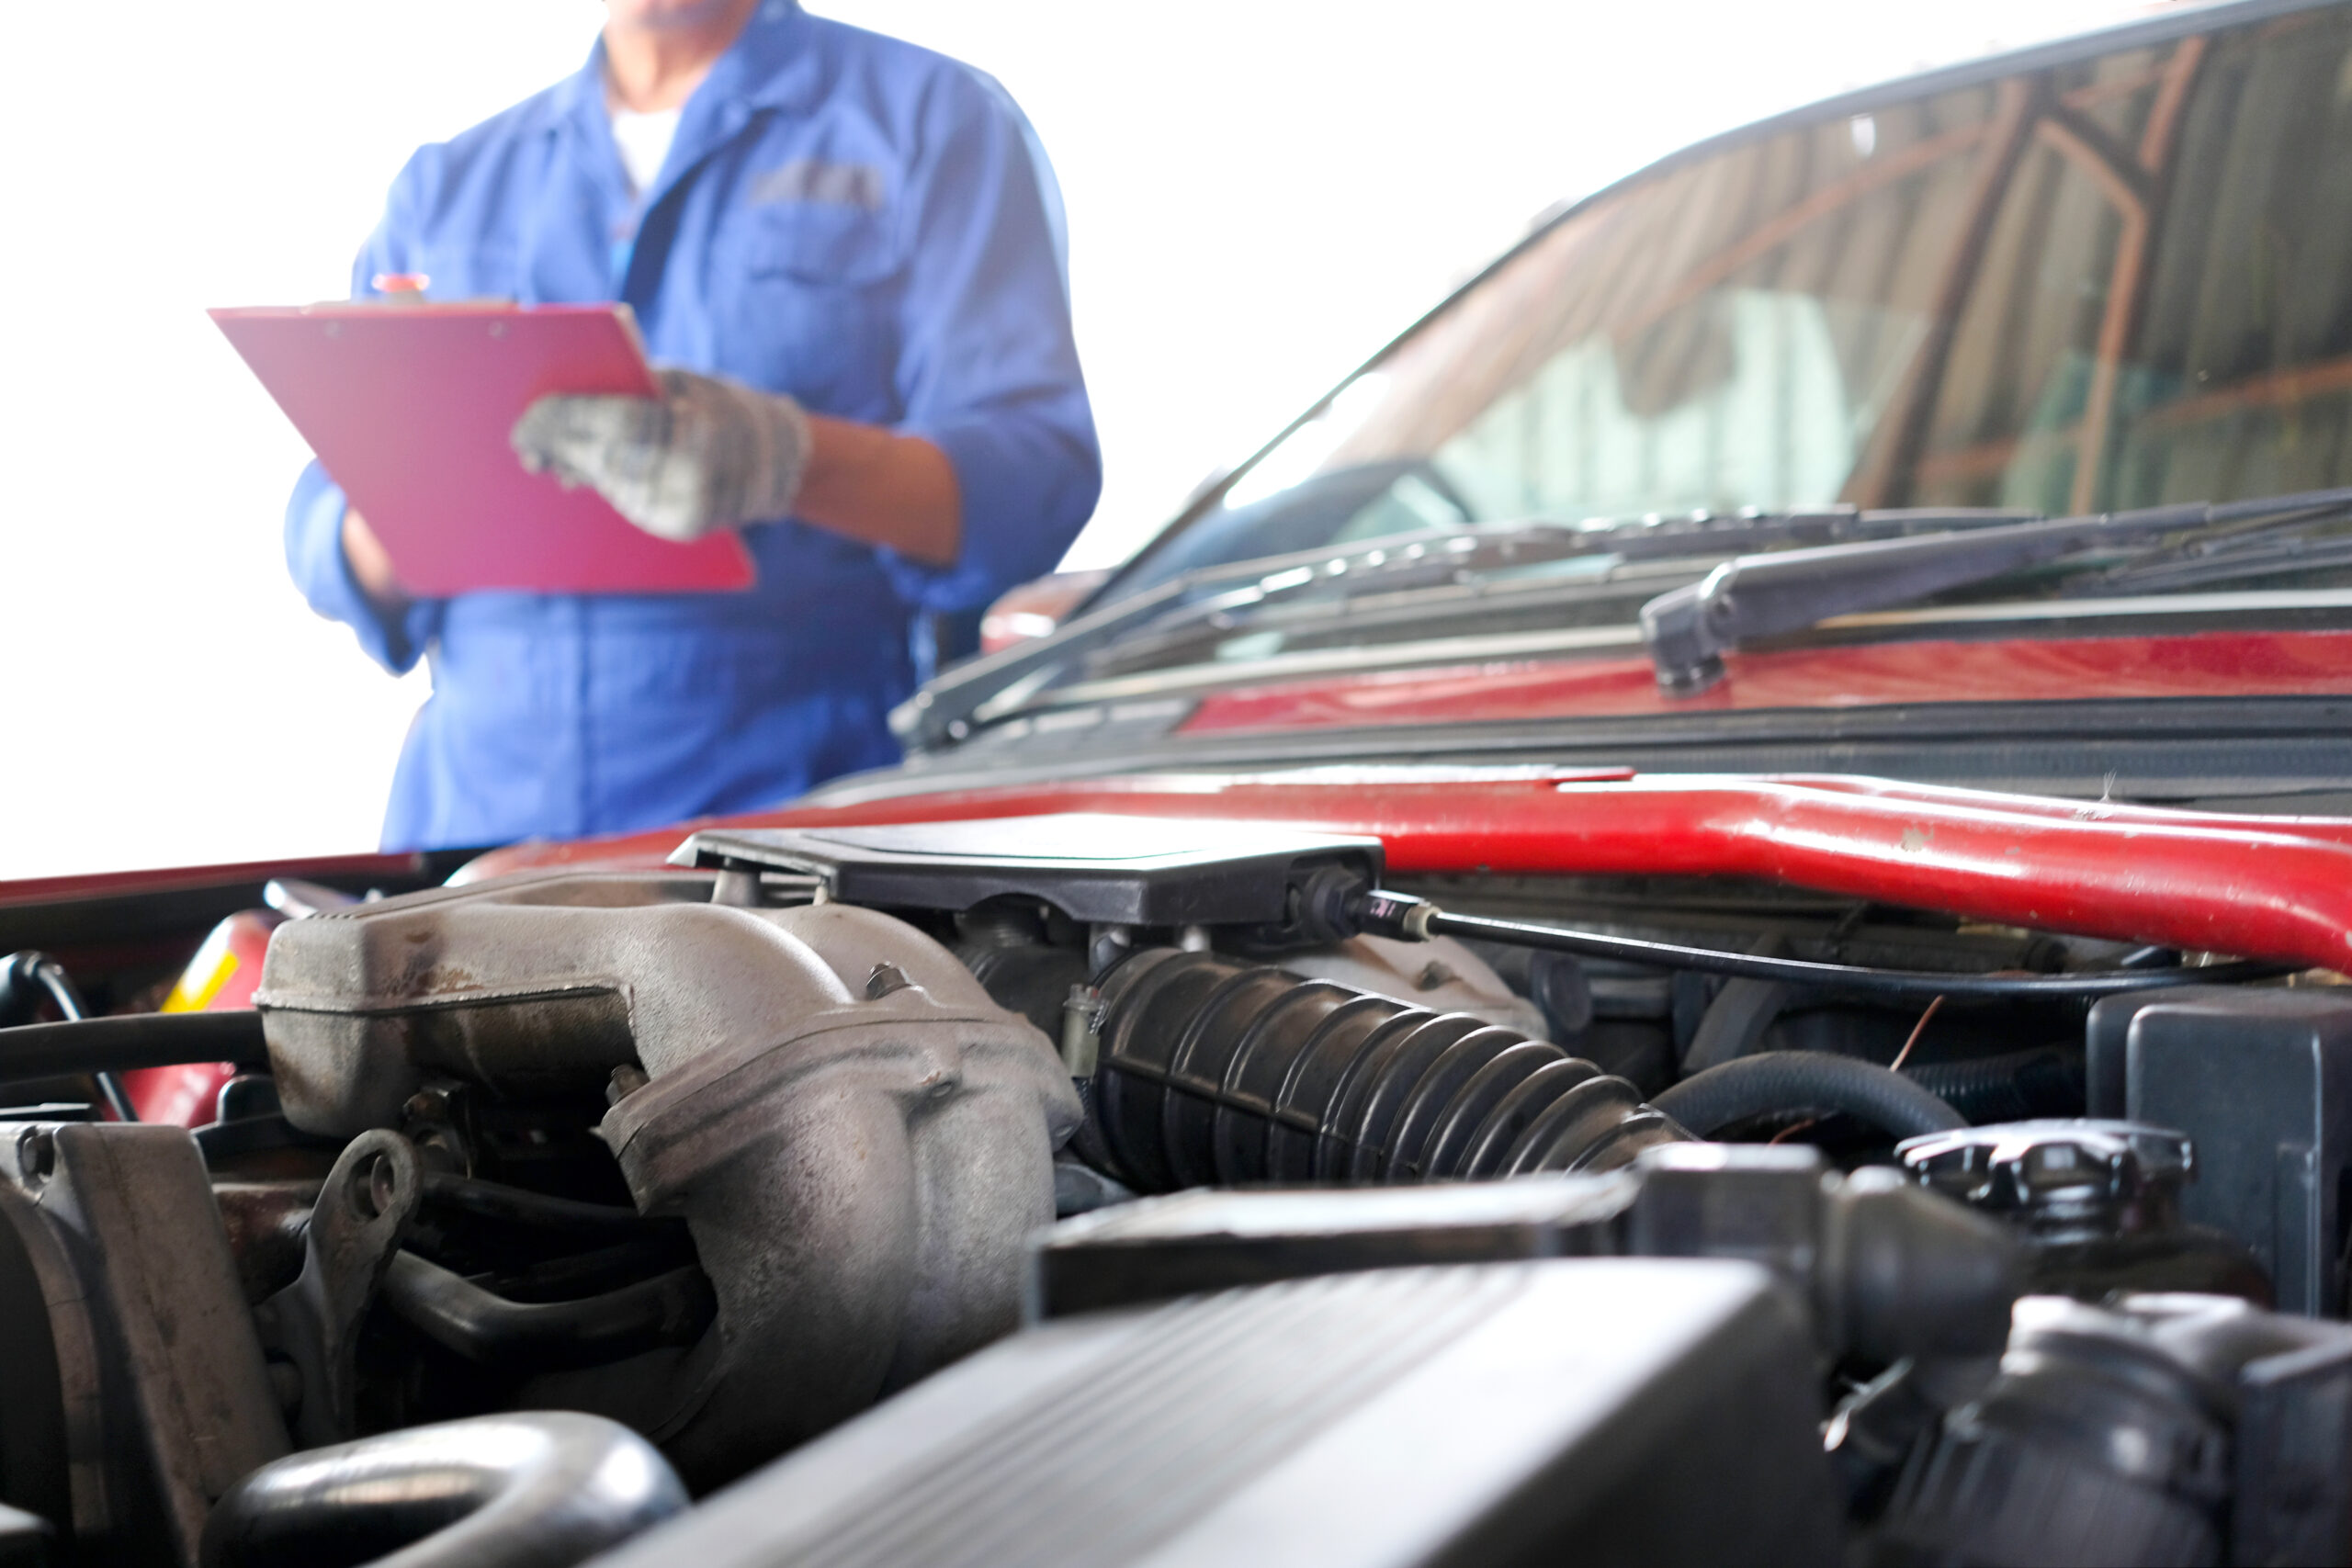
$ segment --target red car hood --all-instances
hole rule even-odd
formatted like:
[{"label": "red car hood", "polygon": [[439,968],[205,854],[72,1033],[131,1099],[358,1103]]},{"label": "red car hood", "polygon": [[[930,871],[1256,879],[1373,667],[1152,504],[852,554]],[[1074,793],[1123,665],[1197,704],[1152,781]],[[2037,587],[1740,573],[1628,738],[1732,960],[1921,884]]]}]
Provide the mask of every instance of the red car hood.
[{"label": "red car hood", "polygon": [[[857,825],[1085,811],[1275,821],[1382,838],[1392,870],[1404,874],[1739,875],[2009,924],[2352,971],[2352,818],[2219,815],[1933,787],[1850,776],[1647,774],[1511,768],[1374,766],[1247,773],[1152,773],[1063,783],[957,789],[842,807],[799,807],[724,819],[729,827]],[[689,826],[629,836],[498,850],[466,868],[468,880],[537,867],[659,864]]]}]

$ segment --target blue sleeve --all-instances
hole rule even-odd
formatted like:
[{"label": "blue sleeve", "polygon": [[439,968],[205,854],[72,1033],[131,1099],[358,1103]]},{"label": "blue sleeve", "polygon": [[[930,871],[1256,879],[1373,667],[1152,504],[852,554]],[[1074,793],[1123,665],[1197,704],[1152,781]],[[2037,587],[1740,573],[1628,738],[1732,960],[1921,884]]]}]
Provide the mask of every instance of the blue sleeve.
[{"label": "blue sleeve", "polygon": [[308,464],[297,482],[286,513],[286,547],[288,568],[295,583],[316,613],[352,626],[364,651],[393,674],[404,673],[415,665],[440,624],[441,601],[415,600],[396,614],[386,614],[369,600],[354,577],[342,546],[341,534],[346,504],[344,495],[315,460]]},{"label": "blue sleeve", "polygon": [[1020,124],[977,83],[957,76],[940,78],[922,111],[922,146],[902,210],[912,228],[897,378],[905,433],[930,440],[948,457],[958,479],[962,503],[961,547],[954,565],[936,569],[883,550],[884,565],[901,598],[927,611],[978,610],[1011,586],[1052,570],[1091,513],[1101,490],[1101,457],[1072,335],[1069,303],[1044,204]]},{"label": "blue sleeve", "polygon": [[[439,625],[441,604],[437,601],[414,601],[399,613],[388,615],[371,602],[356,581],[342,547],[342,525],[347,504],[345,496],[315,459],[299,477],[286,513],[286,548],[289,571],[297,587],[316,613],[352,626],[365,652],[392,673],[403,673],[415,665]],[[360,298],[370,292],[370,279],[381,273],[409,270],[406,214],[413,209],[414,189],[426,166],[424,152],[411,161],[393,186],[385,219],[363,248],[354,265],[352,297]]]}]

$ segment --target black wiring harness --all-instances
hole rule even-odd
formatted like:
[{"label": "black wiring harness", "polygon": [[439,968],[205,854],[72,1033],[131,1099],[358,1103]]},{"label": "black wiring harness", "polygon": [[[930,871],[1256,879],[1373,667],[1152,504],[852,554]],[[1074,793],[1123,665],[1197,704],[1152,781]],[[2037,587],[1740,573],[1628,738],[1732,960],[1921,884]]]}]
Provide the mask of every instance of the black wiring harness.
[{"label": "black wiring harness", "polygon": [[[62,964],[46,953],[27,949],[0,959],[0,1023],[31,1024],[44,998],[68,1025],[88,1021],[87,1008]],[[112,1070],[93,1071],[98,1092],[114,1118],[124,1122],[138,1121],[138,1115],[125,1088]],[[18,1069],[0,1053],[0,1076],[20,1077],[42,1075]]]},{"label": "black wiring harness", "polygon": [[2299,965],[2244,961],[2196,967],[2130,967],[2052,975],[2013,975],[1900,970],[1743,953],[1527,922],[1453,913],[1413,896],[1374,888],[1351,899],[1350,911],[1359,928],[1373,934],[1414,941],[1446,936],[1730,976],[1756,978],[1855,992],[1926,998],[1940,996],[1957,999],[2091,998],[2177,986],[2239,983],[2273,978],[2297,971]]}]

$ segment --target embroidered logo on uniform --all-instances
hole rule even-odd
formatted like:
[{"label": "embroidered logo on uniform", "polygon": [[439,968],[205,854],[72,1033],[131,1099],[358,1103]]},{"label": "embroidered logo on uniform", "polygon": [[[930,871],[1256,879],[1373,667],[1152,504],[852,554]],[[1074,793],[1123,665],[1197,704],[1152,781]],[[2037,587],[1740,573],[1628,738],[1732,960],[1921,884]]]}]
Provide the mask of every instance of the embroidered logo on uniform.
[{"label": "embroidered logo on uniform", "polygon": [[884,199],[882,171],[869,164],[836,163],[815,159],[797,159],[752,176],[749,200],[755,205],[792,202],[813,202],[860,207],[870,210],[881,208]]}]

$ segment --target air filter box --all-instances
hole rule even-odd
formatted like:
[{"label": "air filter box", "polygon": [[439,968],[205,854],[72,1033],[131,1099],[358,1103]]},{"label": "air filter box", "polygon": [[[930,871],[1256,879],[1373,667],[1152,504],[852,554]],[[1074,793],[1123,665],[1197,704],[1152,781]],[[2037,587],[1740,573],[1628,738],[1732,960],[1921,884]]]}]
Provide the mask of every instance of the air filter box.
[{"label": "air filter box", "polygon": [[997,1565],[1275,1564],[1829,1563],[1837,1558],[1840,1513],[1819,1439],[1805,1314],[1762,1267],[1734,1261],[1605,1258],[1379,1270],[1219,1292],[1150,1309],[1091,1314],[1025,1331],[943,1372],[604,1561],[607,1568],[692,1562],[699,1568]]},{"label": "air filter box", "polygon": [[1030,817],[875,826],[776,829],[706,829],[693,834],[671,858],[674,864],[814,874],[837,901],[885,908],[962,910],[997,897],[1042,899],[1079,921],[1162,927],[1190,924],[1313,925],[1320,899],[1377,883],[1384,864],[1380,840],[1314,832],[1272,823],[1071,813]]}]

